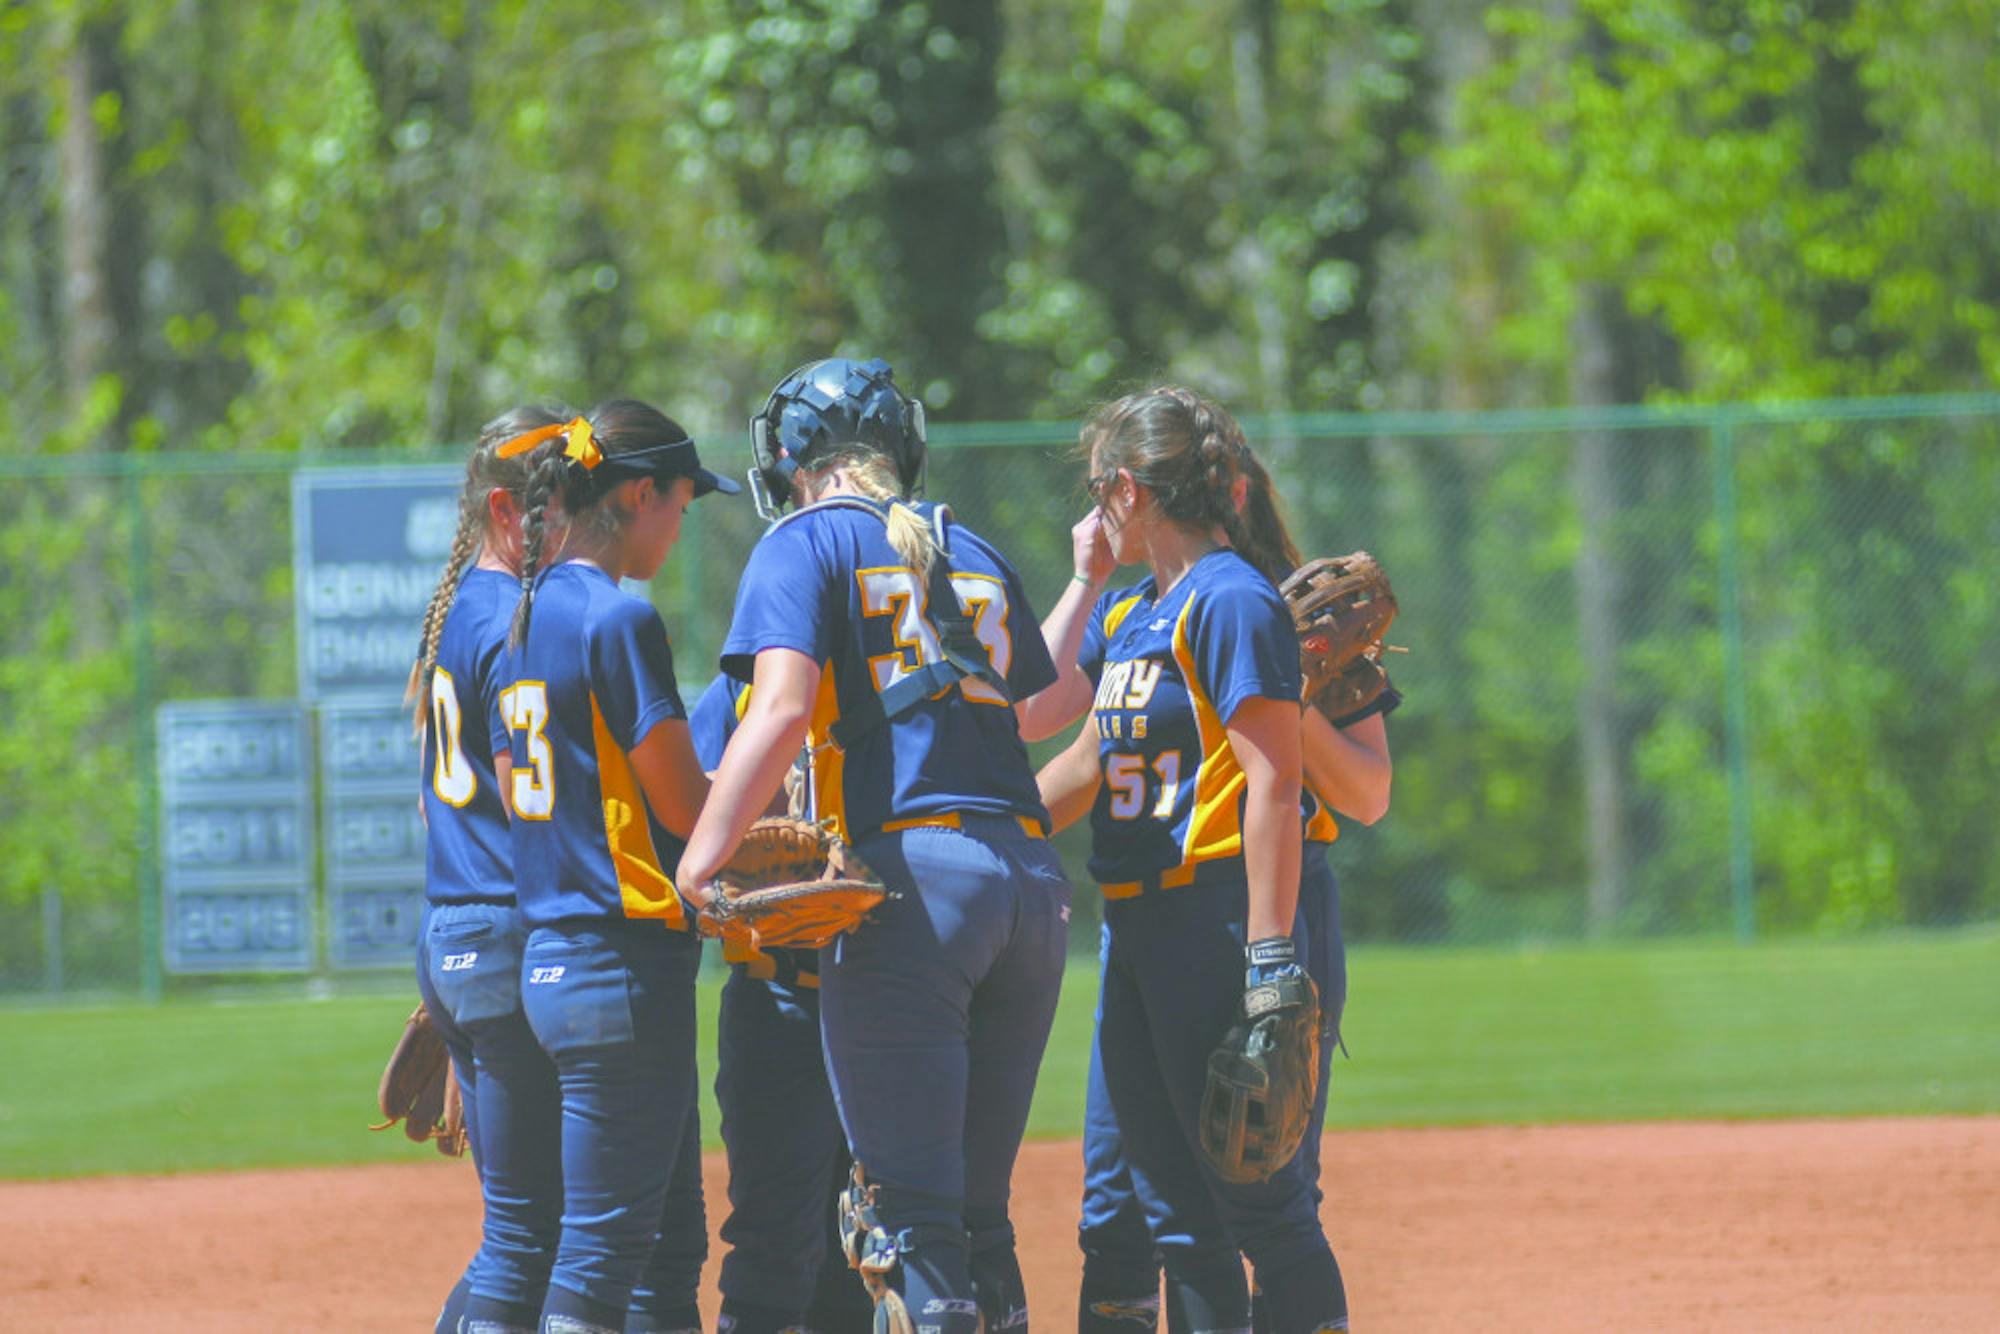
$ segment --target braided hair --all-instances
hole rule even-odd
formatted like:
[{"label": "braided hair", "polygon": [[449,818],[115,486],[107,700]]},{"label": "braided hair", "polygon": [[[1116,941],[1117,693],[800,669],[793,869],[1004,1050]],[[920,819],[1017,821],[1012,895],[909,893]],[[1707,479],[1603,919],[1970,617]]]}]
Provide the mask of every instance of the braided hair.
[{"label": "braided hair", "polygon": [[489,421],[482,429],[466,464],[466,477],[459,499],[458,523],[446,562],[424,613],[418,652],[406,686],[405,704],[412,707],[414,730],[421,735],[430,711],[430,694],[444,622],[455,600],[463,573],[483,542],[488,511],[487,498],[493,489],[504,489],[522,499],[534,462],[534,455],[504,459],[497,454],[500,444],[526,432],[566,420],[570,413],[556,406],[534,404],[519,406]]},{"label": "braided hair", "polygon": [[[1150,491],[1165,518],[1201,530],[1220,529],[1234,549],[1275,583],[1297,564],[1297,554],[1271,492],[1269,475],[1251,453],[1241,427],[1226,410],[1186,387],[1162,384],[1121,398],[1100,408],[1084,426],[1079,447],[1086,460],[1095,454],[1101,467],[1126,469]],[[1240,512],[1237,503],[1239,481],[1248,481],[1248,499]]]},{"label": "braided hair", "polygon": [[[597,472],[565,455],[558,442],[537,448],[524,457],[536,460],[522,492],[524,545],[520,597],[510,632],[510,646],[517,650],[525,645],[531,621],[535,581],[545,562],[548,525],[546,511],[552,501],[559,501],[571,536],[615,538],[633,515],[617,497],[617,485],[625,477],[612,475],[612,470]],[[585,416],[593,445],[607,457],[688,440],[688,434],[677,422],[649,404],[633,399],[612,399],[596,405]]]}]

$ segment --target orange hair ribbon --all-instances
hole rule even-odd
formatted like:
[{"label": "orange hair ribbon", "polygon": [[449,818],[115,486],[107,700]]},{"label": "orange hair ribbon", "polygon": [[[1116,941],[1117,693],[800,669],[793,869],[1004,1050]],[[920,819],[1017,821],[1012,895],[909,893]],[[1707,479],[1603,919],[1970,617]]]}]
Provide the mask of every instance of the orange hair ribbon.
[{"label": "orange hair ribbon", "polygon": [[590,423],[584,417],[577,417],[566,423],[541,427],[506,441],[497,448],[498,457],[509,458],[527,451],[559,435],[568,437],[563,455],[578,462],[587,469],[594,469],[602,460],[603,456],[595,441]]}]

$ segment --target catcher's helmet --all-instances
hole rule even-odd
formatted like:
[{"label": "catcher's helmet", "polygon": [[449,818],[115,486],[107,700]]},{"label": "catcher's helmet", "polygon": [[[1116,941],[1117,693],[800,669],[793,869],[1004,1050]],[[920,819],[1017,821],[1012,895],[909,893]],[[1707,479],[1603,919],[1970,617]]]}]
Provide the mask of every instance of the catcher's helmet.
[{"label": "catcher's helmet", "polygon": [[863,361],[835,357],[810,363],[784,378],[750,422],[754,462],[748,478],[760,515],[774,519],[790,499],[793,477],[801,467],[810,467],[839,447],[857,445],[888,455],[894,462],[905,494],[920,493],[926,450],[925,411],[922,402],[903,393],[894,383],[892,367],[880,358]]}]

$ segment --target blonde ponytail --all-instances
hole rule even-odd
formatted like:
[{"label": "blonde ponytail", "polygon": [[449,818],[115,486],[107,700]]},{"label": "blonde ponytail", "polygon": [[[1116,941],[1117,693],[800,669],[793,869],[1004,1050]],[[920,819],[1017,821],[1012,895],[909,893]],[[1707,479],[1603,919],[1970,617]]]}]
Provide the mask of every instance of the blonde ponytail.
[{"label": "blonde ponytail", "polygon": [[[828,470],[842,468],[854,490],[870,499],[885,502],[901,502],[904,498],[895,462],[888,455],[872,451],[851,451],[837,455],[826,464]],[[890,503],[886,520],[888,541],[903,561],[923,578],[927,578],[938,553],[932,529],[914,507],[903,503]]]}]

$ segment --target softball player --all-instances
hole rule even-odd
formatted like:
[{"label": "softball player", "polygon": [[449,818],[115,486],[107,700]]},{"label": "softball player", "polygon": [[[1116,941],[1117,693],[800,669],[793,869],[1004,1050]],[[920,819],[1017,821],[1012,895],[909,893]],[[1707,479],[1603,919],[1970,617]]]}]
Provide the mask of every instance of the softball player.
[{"label": "softball player", "polygon": [[452,1053],[485,1202],[482,1242],[438,1322],[439,1330],[456,1331],[460,1317],[531,1329],[542,1306],[560,1220],[561,1168],[552,1151],[561,1112],[555,1070],[535,1039],[521,1007],[519,968],[525,935],[516,906],[510,834],[490,741],[508,629],[519,593],[521,501],[532,463],[527,457],[500,458],[501,443],[570,415],[532,405],[515,409],[486,424],[468,461],[456,535],[441,579],[429,603],[409,688],[423,738],[422,805],[426,826],[426,905],[419,933],[417,983],[434,1022]]},{"label": "softball player", "polygon": [[843,1234],[877,1304],[877,1328],[965,1333],[1026,1323],[1026,1305],[1007,1212],[1009,1183],[1060,984],[1070,888],[1044,836],[1045,818],[1012,705],[1053,681],[1054,671],[1013,567],[941,506],[909,501],[925,461],[921,406],[897,391],[886,362],[818,361],[782,381],[752,424],[760,509],[799,505],[759,541],[743,577],[721,667],[755,687],[676,876],[684,894],[705,902],[710,882],[754,816],[767,806],[803,741],[812,748],[812,805],[897,895],[821,955],[822,1038],[837,1107],[856,1166],[843,1205]]},{"label": "softball player", "polygon": [[[523,590],[512,630],[511,683],[501,694],[519,906],[528,931],[521,986],[529,1023],[559,1072],[564,1213],[541,1326],[552,1334],[685,1328],[698,1322],[690,1292],[677,1292],[647,1261],[704,1249],[706,1238],[676,1235],[688,1219],[663,1213],[686,1143],[696,1094],[694,986],[701,951],[667,875],[708,789],[692,749],[665,629],[650,603],[619,591],[620,577],[652,578],[677,540],[686,505],[697,495],[739,488],[701,468],[694,444],[678,424],[642,402],[615,399],[576,421],[509,442],[502,453],[534,447],[547,434],[560,443],[538,464],[528,485]],[[542,570],[545,507],[558,495],[569,525],[559,558]]]},{"label": "softball player", "polygon": [[1041,773],[1041,789],[1058,826],[1091,813],[1093,873],[1104,889],[1106,934],[1088,1137],[1101,1135],[1107,1108],[1169,1279],[1169,1321],[1191,1330],[1248,1326],[1249,1298],[1235,1246],[1255,1265],[1276,1330],[1345,1328],[1345,1295],[1300,1159],[1261,1184],[1231,1184],[1213,1175],[1197,1150],[1197,1120],[1208,1055],[1239,1011],[1243,986],[1299,968],[1311,949],[1297,914],[1302,830],[1298,649],[1289,613],[1268,577],[1234,549],[1248,545],[1234,495],[1242,435],[1228,415],[1185,389],[1161,388],[1127,397],[1102,409],[1086,428],[1091,490],[1113,557],[1150,566],[1150,578],[1097,600],[1081,666],[1096,681],[1092,725]]},{"label": "softball player", "polygon": [[[1302,715],[1305,838],[1298,912],[1309,947],[1304,962],[1320,993],[1325,1024],[1313,1122],[1301,1149],[1316,1204],[1321,1200],[1318,1154],[1326,1115],[1329,1068],[1345,1000],[1346,978],[1336,882],[1327,855],[1338,832],[1334,812],[1370,825],[1387,812],[1392,774],[1384,720],[1402,701],[1392,686],[1366,707],[1331,724],[1314,709]],[[1157,1327],[1161,1263],[1123,1155],[1122,1139],[1103,1088],[1101,1062],[1094,1047],[1088,1086],[1084,1197],[1078,1241],[1085,1256],[1079,1303],[1079,1329],[1086,1334],[1106,1334],[1138,1324]],[[1301,562],[1276,502],[1268,473],[1246,446],[1240,450],[1233,497],[1243,521],[1235,543],[1249,561],[1277,583]],[[1089,589],[1109,574],[1110,557],[1095,523],[1100,513],[1094,509],[1077,531],[1099,535],[1095,550],[1083,542],[1077,545],[1078,583]],[[1268,1329],[1261,1302],[1253,1289],[1252,1329]],[[1215,1237],[1207,1245],[1233,1251],[1233,1243]]]},{"label": "softball player", "polygon": [[[872,1323],[871,1304],[849,1271],[837,1239],[833,1198],[851,1166],[820,1050],[819,952],[805,949],[758,950],[725,940],[723,954],[732,967],[719,1001],[716,1088],[727,1160],[730,1213],[720,1232],[727,1247],[720,1274],[722,1328],[732,1334],[773,1334],[790,1328],[825,1334],[866,1334]],[[712,777],[750,699],[750,684],[718,674],[691,708],[690,726],[697,757]]]}]

